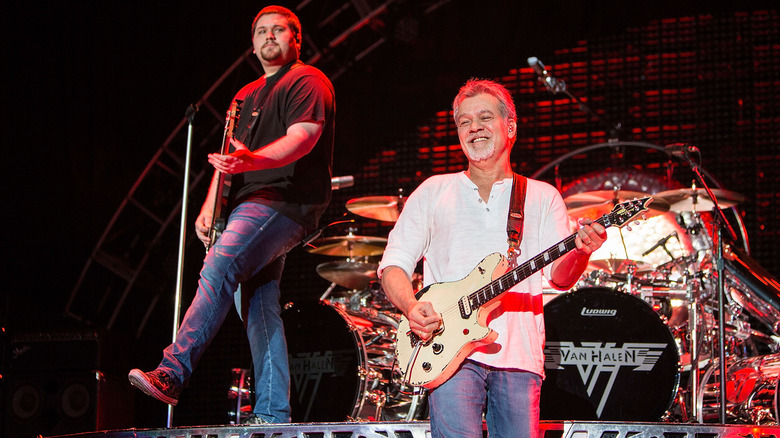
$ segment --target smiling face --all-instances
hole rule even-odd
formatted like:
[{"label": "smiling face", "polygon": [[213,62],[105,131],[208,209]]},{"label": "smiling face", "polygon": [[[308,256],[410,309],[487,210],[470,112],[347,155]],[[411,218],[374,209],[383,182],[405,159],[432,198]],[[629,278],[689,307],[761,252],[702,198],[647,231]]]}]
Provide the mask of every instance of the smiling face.
[{"label": "smiling face", "polygon": [[256,22],[253,34],[253,46],[256,54],[264,67],[269,66],[282,66],[299,58],[300,44],[297,35],[290,26],[287,18],[279,14],[271,13],[259,17]]},{"label": "smiling face", "polygon": [[470,162],[482,162],[509,154],[516,132],[516,122],[501,113],[499,101],[496,97],[482,92],[472,97],[467,97],[460,101],[456,121],[459,139],[463,150]]}]

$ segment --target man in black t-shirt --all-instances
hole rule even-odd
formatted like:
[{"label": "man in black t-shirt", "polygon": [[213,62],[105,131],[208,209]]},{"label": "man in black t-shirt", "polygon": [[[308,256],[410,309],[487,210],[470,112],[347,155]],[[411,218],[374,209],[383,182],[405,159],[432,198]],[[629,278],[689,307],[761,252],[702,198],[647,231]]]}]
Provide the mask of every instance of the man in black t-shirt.
[{"label": "man in black t-shirt", "polygon": [[189,378],[198,361],[223,322],[234,302],[247,330],[253,360],[256,401],[250,423],[290,422],[289,386],[290,378],[286,345],[280,311],[280,282],[286,253],[317,227],[318,221],[332,196],[330,183],[334,137],[335,98],[332,84],[319,70],[300,62],[301,30],[299,19],[285,7],[269,6],[260,11],[252,25],[252,37],[255,53],[263,67],[265,75],[241,89],[233,99],[241,102],[240,116],[228,155],[212,154],[207,158],[216,171],[205,203],[195,223],[197,235],[209,247],[213,206],[217,196],[218,171],[232,175],[230,197],[232,208],[224,232],[208,251],[201,273],[197,293],[185,315],[174,342],[164,350],[164,358],[156,369],[147,373],[134,368],[129,374],[130,382],[149,395],[171,405],[176,405],[183,385]]}]

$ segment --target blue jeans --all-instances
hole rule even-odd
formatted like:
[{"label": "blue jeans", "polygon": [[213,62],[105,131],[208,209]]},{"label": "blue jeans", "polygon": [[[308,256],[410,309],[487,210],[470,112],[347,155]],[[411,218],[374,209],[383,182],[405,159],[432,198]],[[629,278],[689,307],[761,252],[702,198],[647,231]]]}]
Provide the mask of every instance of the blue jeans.
[{"label": "blue jeans", "polygon": [[429,405],[432,437],[462,437],[479,438],[483,437],[482,427],[483,411],[488,427],[488,433],[491,438],[521,437],[528,438],[537,438],[539,434],[539,402],[542,378],[535,374],[517,370],[493,368],[473,361],[467,360],[453,376],[443,384],[431,391],[429,398]]},{"label": "blue jeans", "polygon": [[237,206],[231,213],[224,232],[207,254],[200,275],[197,292],[180,325],[175,342],[164,350],[164,357],[158,368],[168,373],[181,384],[188,380],[203,353],[218,331],[229,311],[235,304],[246,328],[253,360],[256,401],[253,412],[269,422],[290,422],[289,388],[290,380],[287,350],[280,310],[280,282],[286,253],[303,239],[304,231],[303,226],[264,205],[246,202]]}]

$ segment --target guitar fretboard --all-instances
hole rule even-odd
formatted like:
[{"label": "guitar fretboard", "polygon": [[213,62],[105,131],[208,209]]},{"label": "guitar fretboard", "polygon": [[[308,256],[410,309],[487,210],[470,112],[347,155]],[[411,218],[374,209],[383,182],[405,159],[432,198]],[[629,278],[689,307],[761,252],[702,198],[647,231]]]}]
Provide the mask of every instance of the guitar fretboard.
[{"label": "guitar fretboard", "polygon": [[[575,240],[576,232],[559,242],[484,286],[465,297],[467,302],[461,299],[459,305],[461,316],[465,319],[476,309],[482,306],[559,258],[576,248]],[[595,221],[607,228],[615,222],[614,213],[604,215]]]}]

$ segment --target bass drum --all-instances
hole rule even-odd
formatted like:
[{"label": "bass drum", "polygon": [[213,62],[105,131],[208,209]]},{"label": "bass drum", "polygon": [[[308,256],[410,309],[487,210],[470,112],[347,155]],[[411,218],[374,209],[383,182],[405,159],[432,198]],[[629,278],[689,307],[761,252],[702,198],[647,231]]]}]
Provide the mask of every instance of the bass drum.
[{"label": "bass drum", "polygon": [[649,305],[637,297],[605,288],[585,288],[556,297],[543,308],[546,328],[545,361],[546,378],[541,389],[541,420],[659,421],[671,407],[679,384],[678,349],[671,332]]},{"label": "bass drum", "polygon": [[409,421],[417,419],[423,410],[424,395],[399,391],[397,383],[401,379],[394,370],[395,337],[399,318],[394,314],[373,309],[355,310],[346,309],[344,305],[324,302],[307,302],[287,305],[282,314],[287,342],[291,376],[291,392],[290,396],[292,422],[389,421]]}]

